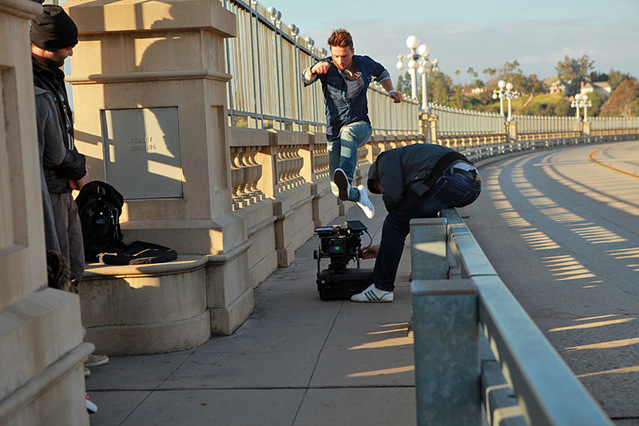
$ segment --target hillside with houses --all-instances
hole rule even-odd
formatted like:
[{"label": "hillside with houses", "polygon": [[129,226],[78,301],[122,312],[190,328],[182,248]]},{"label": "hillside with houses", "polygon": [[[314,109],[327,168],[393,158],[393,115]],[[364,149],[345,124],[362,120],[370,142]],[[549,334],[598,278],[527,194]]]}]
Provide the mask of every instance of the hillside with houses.
[{"label": "hillside with houses", "polygon": [[[467,71],[473,82],[469,84],[463,85],[459,83],[460,71],[455,72],[456,80],[442,72],[428,75],[428,97],[430,102],[453,107],[488,112],[499,113],[499,100],[494,99],[493,92],[498,89],[498,81],[511,82],[518,95],[512,102],[513,113],[519,115],[569,116],[575,114],[574,101],[580,99],[588,101],[588,115],[592,117],[600,116],[619,117],[639,117],[639,84],[635,76],[612,69],[606,73],[594,70],[594,62],[586,55],[576,59],[566,56],[556,67],[557,74],[541,80],[535,75],[525,75],[520,68],[518,61],[509,62],[496,69],[489,68],[482,71],[485,80],[479,79],[479,75],[471,66]],[[408,96],[411,92],[409,73],[399,77],[397,83],[398,89]]]}]

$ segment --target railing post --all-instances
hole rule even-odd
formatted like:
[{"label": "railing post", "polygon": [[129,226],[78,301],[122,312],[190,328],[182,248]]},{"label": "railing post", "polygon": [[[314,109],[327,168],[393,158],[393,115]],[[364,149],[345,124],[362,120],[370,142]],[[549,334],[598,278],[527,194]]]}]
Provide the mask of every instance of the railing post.
[{"label": "railing post", "polygon": [[418,425],[482,425],[481,407],[478,305],[478,291],[472,280],[462,279],[453,280],[420,280],[412,282],[412,297],[414,341],[416,401]]},{"label": "railing post", "polygon": [[426,218],[424,219],[411,219],[410,224],[411,246],[412,276],[413,280],[438,279],[448,279],[449,263],[447,259],[447,219],[443,218]]},{"label": "railing post", "polygon": [[472,280],[462,279],[448,280],[449,263],[448,258],[448,220],[444,218],[412,219],[410,224],[411,232],[412,298],[415,362],[415,375],[417,414],[418,425],[481,425],[481,418],[478,292]]}]

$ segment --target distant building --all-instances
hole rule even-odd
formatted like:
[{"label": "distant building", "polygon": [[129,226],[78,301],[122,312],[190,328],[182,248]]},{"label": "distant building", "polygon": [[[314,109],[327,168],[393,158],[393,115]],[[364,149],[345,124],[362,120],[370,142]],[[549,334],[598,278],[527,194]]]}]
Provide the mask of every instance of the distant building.
[{"label": "distant building", "polygon": [[461,93],[466,96],[478,96],[483,93],[486,92],[492,92],[493,89],[485,87],[475,87],[475,88],[463,90]]},{"label": "distant building", "polygon": [[582,94],[597,93],[601,95],[605,98],[609,97],[612,91],[611,85],[607,82],[595,82],[591,83],[586,83],[582,85],[580,93]]},{"label": "distant building", "polygon": [[557,79],[550,84],[550,86],[549,90],[550,94],[560,94],[564,95],[569,91],[570,87],[571,86],[569,82],[567,82]]}]

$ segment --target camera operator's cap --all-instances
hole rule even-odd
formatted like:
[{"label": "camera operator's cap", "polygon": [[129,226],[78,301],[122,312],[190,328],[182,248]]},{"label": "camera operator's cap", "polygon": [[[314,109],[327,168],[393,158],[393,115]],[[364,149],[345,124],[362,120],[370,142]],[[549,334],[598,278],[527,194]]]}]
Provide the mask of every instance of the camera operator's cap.
[{"label": "camera operator's cap", "polygon": [[31,42],[36,46],[42,49],[52,51],[61,49],[74,47],[78,42],[78,28],[74,22],[61,6],[57,5],[43,5],[43,12],[31,20]]}]

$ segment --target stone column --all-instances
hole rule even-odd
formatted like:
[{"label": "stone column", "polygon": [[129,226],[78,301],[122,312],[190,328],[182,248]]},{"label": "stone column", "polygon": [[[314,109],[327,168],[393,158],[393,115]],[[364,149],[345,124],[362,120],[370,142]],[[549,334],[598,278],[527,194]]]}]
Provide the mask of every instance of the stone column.
[{"label": "stone column", "polygon": [[43,10],[36,2],[26,1],[0,0],[0,384],[0,425],[15,425],[52,423],[73,425],[89,423],[84,400],[85,394],[83,362],[92,349],[92,345],[82,343],[79,300],[76,294],[47,288],[47,282],[39,156],[38,151],[29,36],[29,20]]},{"label": "stone column", "polygon": [[248,282],[246,254],[248,249],[246,220],[232,211],[232,195],[226,86],[232,76],[225,72],[224,39],[236,35],[236,16],[223,8],[219,0],[169,0],[158,2],[135,0],[128,2],[70,0],[63,5],[77,24],[80,32],[80,42],[74,50],[73,73],[67,80],[73,85],[78,150],[89,156],[92,177],[112,183],[124,196],[126,201],[121,220],[125,241],[142,240],[169,246],[181,254],[209,255],[211,259],[207,268],[208,306],[211,311],[213,333],[231,333],[248,315],[253,308],[252,289]]},{"label": "stone column", "polygon": [[420,114],[420,126],[421,132],[424,136],[426,143],[437,143],[437,128],[438,116],[435,114],[431,114],[424,112]]},{"label": "stone column", "polygon": [[515,121],[506,121],[505,124],[505,130],[508,136],[509,141],[517,140],[517,122]]}]

